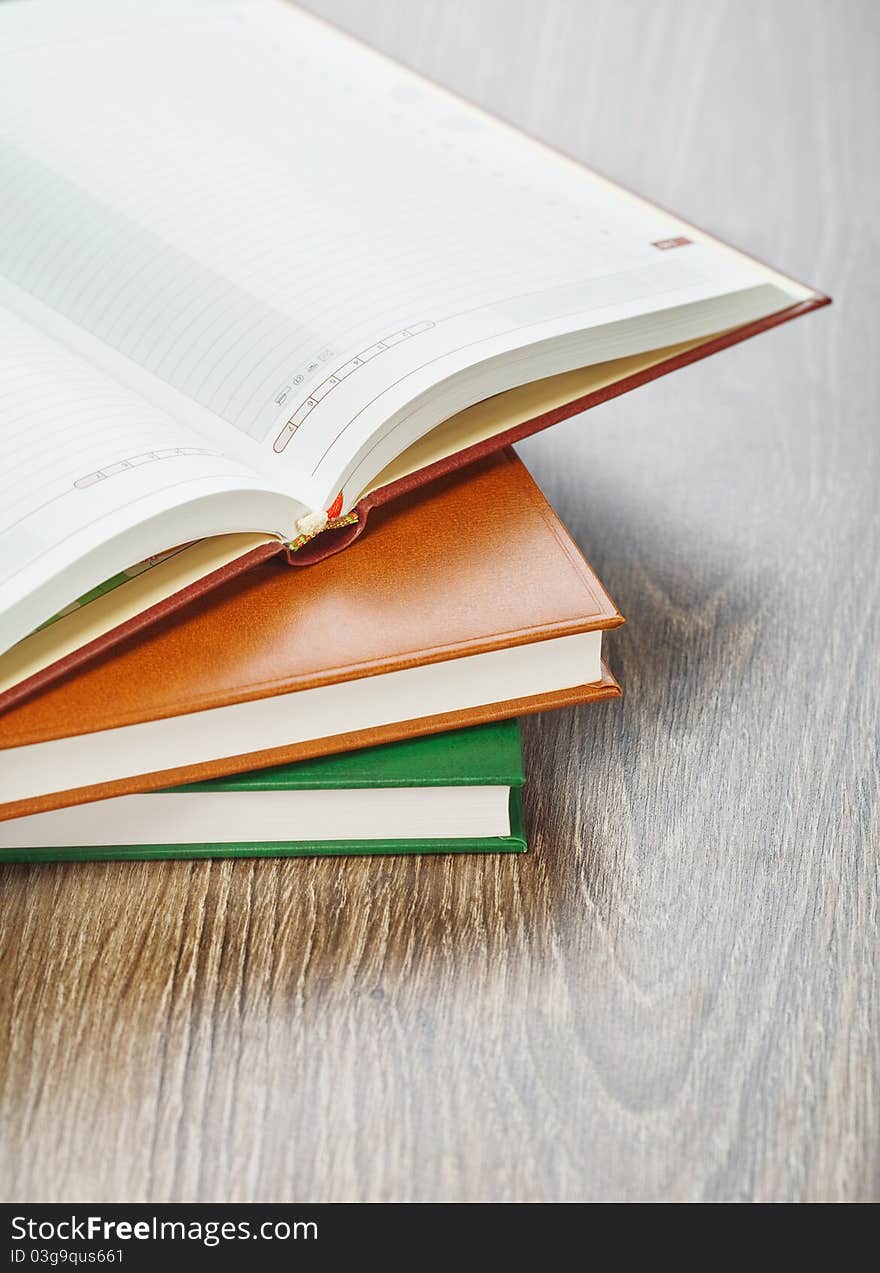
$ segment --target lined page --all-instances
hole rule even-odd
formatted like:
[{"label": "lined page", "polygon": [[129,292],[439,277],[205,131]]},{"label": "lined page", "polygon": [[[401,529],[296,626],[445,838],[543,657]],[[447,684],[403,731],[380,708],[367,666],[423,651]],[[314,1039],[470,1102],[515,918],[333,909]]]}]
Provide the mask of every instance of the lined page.
[{"label": "lined page", "polygon": [[422,81],[285,4],[151,5],[144,14],[116,4],[95,19],[91,6],[77,6],[74,16],[43,2],[26,21],[0,10],[0,272],[122,357],[263,446],[265,464],[290,466],[318,491],[342,470],[382,421],[382,396],[422,372],[420,384],[445,375],[444,358],[473,363],[537,339],[765,285],[794,286]]},{"label": "lined page", "polygon": [[[104,577],[101,564],[89,565],[87,560],[128,529],[182,503],[226,491],[261,488],[265,483],[252,470],[223,455],[201,436],[167,416],[8,311],[0,310],[0,651]],[[27,608],[44,585],[55,580],[53,592],[33,613]],[[157,527],[157,540],[148,550],[155,552],[174,546]],[[133,564],[134,558],[115,562],[115,569]]]}]

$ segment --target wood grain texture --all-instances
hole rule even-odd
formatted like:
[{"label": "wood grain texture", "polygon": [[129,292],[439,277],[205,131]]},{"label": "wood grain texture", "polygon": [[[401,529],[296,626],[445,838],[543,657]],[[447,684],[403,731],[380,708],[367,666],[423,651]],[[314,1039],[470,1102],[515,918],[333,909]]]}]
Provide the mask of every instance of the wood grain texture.
[{"label": "wood grain texture", "polygon": [[878,914],[878,296],[880,225],[874,124],[879,117],[880,6],[816,0],[582,0],[313,0],[310,7],[532,132],[833,295],[836,305],[563,424],[520,449],[630,621],[607,645],[626,700],[527,722],[529,854],[525,859],[295,861],[10,867],[2,869],[2,1197],[36,1200],[533,1199],[867,1199],[880,1197]]}]

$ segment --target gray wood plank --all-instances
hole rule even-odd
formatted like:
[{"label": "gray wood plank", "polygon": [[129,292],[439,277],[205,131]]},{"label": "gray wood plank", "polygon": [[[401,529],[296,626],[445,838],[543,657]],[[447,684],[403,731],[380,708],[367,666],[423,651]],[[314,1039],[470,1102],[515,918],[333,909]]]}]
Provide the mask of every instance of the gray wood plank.
[{"label": "gray wood plank", "polygon": [[528,721],[530,854],[526,859],[92,865],[2,869],[3,1196],[35,1199],[875,1199],[880,1196],[878,916],[878,207],[880,7],[870,2],[719,0],[421,0],[313,0],[309,7],[539,136],[833,295],[836,305],[574,419],[522,447],[523,454],[630,621],[607,645],[625,701]]}]

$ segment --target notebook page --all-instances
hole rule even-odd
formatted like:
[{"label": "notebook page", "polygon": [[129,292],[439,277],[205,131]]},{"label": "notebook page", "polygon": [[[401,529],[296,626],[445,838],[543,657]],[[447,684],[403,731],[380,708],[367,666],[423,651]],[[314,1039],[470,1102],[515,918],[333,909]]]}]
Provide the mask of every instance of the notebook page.
[{"label": "notebook page", "polygon": [[[266,483],[250,469],[222,454],[202,437],[166,415],[8,311],[0,307],[0,652],[117,569],[131,565],[138,557],[125,558],[125,533],[185,503],[262,489]],[[173,547],[157,526],[151,553]]]},{"label": "notebook page", "polygon": [[[454,370],[539,340],[767,285],[794,286],[483,115],[285,4],[153,6],[138,18],[117,4],[93,20],[81,5],[72,20],[44,3],[26,40],[0,10],[0,186],[0,272],[150,377],[224,421],[261,447],[264,464],[289,468],[306,503],[323,495],[407,393],[413,375],[421,389]],[[699,333],[657,333],[657,345]]]}]

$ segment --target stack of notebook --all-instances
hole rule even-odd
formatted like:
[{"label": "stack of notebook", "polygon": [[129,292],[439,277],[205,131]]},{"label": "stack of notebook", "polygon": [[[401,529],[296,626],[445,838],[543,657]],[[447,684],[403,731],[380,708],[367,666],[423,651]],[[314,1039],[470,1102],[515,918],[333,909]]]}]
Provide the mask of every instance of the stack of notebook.
[{"label": "stack of notebook", "polygon": [[47,2],[4,4],[0,18],[0,857],[11,859],[524,849],[517,716],[620,695],[603,659],[603,634],[623,619],[509,444],[827,300],[540,145],[286,4],[160,3],[142,13],[97,3],[68,9]]}]

